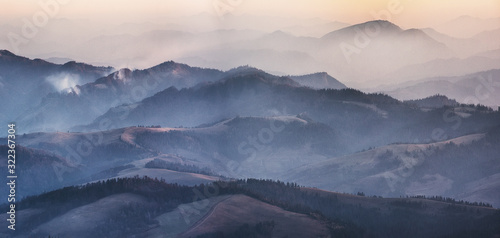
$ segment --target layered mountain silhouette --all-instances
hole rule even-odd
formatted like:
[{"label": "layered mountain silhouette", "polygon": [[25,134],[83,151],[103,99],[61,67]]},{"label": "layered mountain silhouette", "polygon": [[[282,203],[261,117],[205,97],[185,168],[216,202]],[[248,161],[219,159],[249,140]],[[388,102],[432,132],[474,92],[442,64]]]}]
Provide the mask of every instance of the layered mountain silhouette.
[{"label": "layered mountain silhouette", "polygon": [[[292,29],[306,27],[297,25],[281,28],[272,28],[278,22],[264,24],[265,31],[249,27],[236,27],[244,16],[230,17],[234,22],[218,30],[202,21],[183,20],[206,27],[204,31],[183,29],[179,24],[156,25],[151,23],[137,24],[126,24],[108,30],[106,35],[95,32],[76,41],[74,45],[59,55],[64,58],[82,59],[88,62],[110,62],[119,68],[129,65],[136,68],[148,68],[163,62],[166,58],[194,66],[225,70],[243,65],[251,65],[276,74],[284,75],[288,74],[299,75],[309,74],[313,72],[326,72],[334,77],[342,79],[346,84],[358,87],[372,87],[389,77],[396,82],[403,82],[417,78],[449,75],[421,75],[422,71],[412,71],[408,66],[423,64],[437,60],[470,58],[479,53],[498,49],[498,24],[495,19],[480,19],[475,23],[462,23],[466,25],[476,25],[471,28],[475,31],[469,36],[459,36],[441,27],[418,29],[404,29],[388,21],[376,20],[353,25],[337,24],[327,27],[330,22],[312,21],[306,24],[313,26],[318,26],[323,29],[323,34],[316,33],[307,35],[302,29],[303,35]],[[454,66],[452,61],[441,68],[462,69]],[[401,72],[401,77],[394,77],[393,72]],[[459,23],[453,23],[457,29],[461,29]],[[482,68],[475,71],[488,70],[492,68]],[[262,22],[262,19],[253,19],[254,22]],[[465,22],[475,21],[466,18]],[[65,28],[72,22],[66,22]],[[98,60],[94,55],[101,55]],[[62,49],[54,49],[55,53]],[[204,19],[209,16],[199,16]],[[36,47],[35,43],[29,47]]]},{"label": "layered mountain silhouette", "polygon": [[49,93],[58,92],[67,87],[94,81],[96,79],[112,71],[112,67],[97,67],[82,63],[77,63],[73,61],[61,65],[55,64],[39,59],[32,60],[24,57],[18,56],[6,50],[0,50],[0,92],[2,103],[0,110],[7,113],[2,113],[0,117],[0,121],[5,122],[8,120],[13,120],[28,108],[34,107],[40,103],[42,98]]},{"label": "layered mountain silhouette", "polygon": [[400,85],[397,89],[388,90],[387,94],[402,100],[418,99],[431,96],[435,94],[441,94],[451,98],[456,99],[459,103],[470,104],[482,104],[497,109],[500,103],[497,92],[500,88],[500,70],[496,69],[495,70],[491,70],[474,73],[463,76],[430,78],[410,83],[412,84]]},{"label": "layered mountain silhouette", "polygon": [[[300,76],[277,76],[249,66],[238,67],[227,71],[199,68],[169,61],[145,70],[122,69],[88,83],[70,87],[60,92],[53,92],[44,97],[39,106],[22,115],[17,122],[21,132],[28,129],[41,131],[52,126],[53,130],[73,132],[37,132],[19,136],[18,141],[32,157],[41,157],[40,168],[51,169],[58,180],[53,179],[45,185],[36,186],[37,181],[28,181],[33,185],[25,194],[36,194],[39,188],[47,189],[111,178],[152,174],[187,185],[216,180],[222,176],[237,178],[253,177],[279,179],[294,179],[286,175],[304,166],[310,166],[371,148],[382,148],[392,143],[436,143],[463,136],[486,133],[489,129],[498,125],[499,113],[483,106],[464,105],[442,96],[403,102],[383,94],[369,94],[349,88],[326,73],[316,73]],[[54,67],[58,70],[72,70],[85,73],[94,67],[72,62],[60,66],[41,61],[28,59],[8,54],[11,60]],[[462,78],[448,79],[458,86],[469,81],[473,74]],[[182,171],[172,171],[176,163],[184,164]],[[33,173],[33,178],[39,177],[37,170],[29,169],[26,173]],[[486,178],[470,178],[468,184]],[[459,189],[449,195],[459,197]],[[158,162],[145,166],[154,159]],[[394,191],[382,193],[396,195]],[[485,82],[495,83],[486,77]],[[449,178],[439,171],[440,176]]]},{"label": "layered mountain silhouette", "polygon": [[145,70],[138,70],[122,69],[111,74],[105,77],[99,78],[93,82],[81,85],[77,85],[62,93],[56,92],[45,96],[40,104],[24,112],[18,119],[19,123],[26,129],[38,131],[43,130],[63,130],[75,125],[87,123],[108,110],[109,108],[123,104],[136,102],[153,95],[162,89],[174,86],[179,88],[190,87],[200,83],[213,81],[219,78],[223,73],[218,70],[195,68],[169,61]]},{"label": "layered mountain silhouette", "polygon": [[431,196],[438,193],[444,196],[467,200],[484,200],[499,206],[499,201],[494,197],[498,196],[498,184],[496,180],[498,176],[498,164],[494,162],[498,156],[494,145],[499,141],[498,127],[485,134],[470,135],[436,143],[424,144],[404,144],[390,145],[342,157],[333,158],[327,161],[305,166],[290,173],[288,178],[294,181],[300,181],[310,186],[333,191],[344,190],[354,193],[358,190],[366,191],[370,194],[382,190],[386,192],[382,196],[398,196],[395,194],[424,195]]},{"label": "layered mountain silhouette", "polygon": [[[116,128],[137,125],[160,125],[166,127],[193,127],[206,123],[239,116],[254,116],[261,117],[298,115],[304,113],[313,120],[325,124],[349,137],[358,141],[356,148],[361,149],[396,142],[410,142],[416,139],[429,139],[435,127],[450,128],[451,123],[446,123],[441,115],[449,109],[441,108],[428,112],[424,112],[419,109],[382,94],[366,94],[353,89],[331,90],[317,90],[305,87],[298,87],[296,82],[290,78],[273,76],[260,71],[246,69],[227,72],[233,74],[216,82],[191,88],[179,89],[172,87],[158,93],[137,103],[123,105],[113,108],[98,118],[90,125],[83,127],[76,127],[72,130],[97,130],[102,123],[107,122],[109,128]],[[473,119],[459,116],[463,122],[459,130],[449,130],[452,136],[463,135],[485,125],[473,123]],[[483,114],[479,108],[471,110],[471,115],[481,115],[486,121],[493,120],[487,124],[494,125],[495,113]],[[373,135],[380,135],[375,137],[365,137],[367,133]]]},{"label": "layered mountain silhouette", "polygon": [[325,72],[320,72],[322,73],[317,73],[313,74],[298,76],[290,76],[290,78],[302,85],[315,89],[343,89],[347,88],[344,84],[338,81],[329,75]]},{"label": "layered mountain silhouette", "polygon": [[[134,103],[151,96],[166,88],[173,87],[180,89],[196,86],[200,87],[205,84],[226,78],[232,75],[247,74],[261,74],[267,77],[276,77],[255,68],[249,67],[240,67],[224,72],[218,70],[193,67],[183,64],[168,61],[148,69],[140,70],[121,69],[105,77],[101,77],[90,83],[79,85],[72,85],[59,92],[38,92],[39,95],[48,94],[43,96],[40,103],[36,103],[39,99],[31,103],[30,107],[18,107],[27,108],[16,119],[24,132],[31,131],[45,131],[66,130],[73,126],[81,124],[87,124],[111,108],[124,104]],[[304,76],[295,76],[296,81],[289,80],[294,87],[305,86],[316,88],[345,88],[345,86],[332,77],[325,73],[318,73]],[[71,62],[62,66],[62,72],[68,68],[77,63]],[[6,85],[5,89],[10,88]]]},{"label": "layered mountain silhouette", "polygon": [[[71,29],[71,33],[52,42],[46,34],[22,49],[46,60],[25,58],[6,50],[0,50],[0,98],[0,124],[16,123],[15,143],[17,186],[16,195],[17,237],[30,237],[296,237],[493,237],[499,234],[500,151],[499,72],[498,19],[461,18],[436,28],[404,29],[388,21],[378,20],[351,25],[314,19],[292,22],[284,18],[223,15],[226,20],[222,27],[214,26],[208,13],[183,19],[198,26],[186,29],[183,22],[124,24],[109,30],[94,29],[84,36],[71,20],[57,19],[46,28]],[[0,154],[12,154],[12,138],[1,138]],[[71,59],[110,63],[118,69],[75,62]],[[49,55],[32,49],[41,47],[40,42],[47,42]],[[0,236],[10,237],[10,231],[3,227]],[[0,164],[0,169],[7,171],[10,162]],[[1,189],[0,196],[6,197],[10,191]],[[0,204],[2,210],[9,211],[7,204]],[[0,219],[9,219],[5,212]],[[8,23],[0,28],[10,29]]]},{"label": "layered mountain silhouette", "polygon": [[[378,197],[366,197],[362,194],[355,195],[329,192],[316,189],[301,187],[294,183],[285,183],[278,181],[251,179],[226,182],[221,181],[199,186],[181,186],[150,178],[139,178],[135,177],[110,180],[105,182],[69,187],[26,199],[19,204],[19,236],[66,236],[79,237],[98,236],[124,236],[129,235],[151,237],[163,236],[188,237],[271,237],[275,236],[326,237],[332,236],[363,237],[367,234],[378,237],[391,236],[419,237],[424,236],[456,236],[462,233],[479,233],[488,236],[496,234],[495,223],[499,216],[496,210],[483,203],[469,203],[441,197],[384,198]],[[9,234],[6,227],[0,229],[0,234]],[[416,226],[424,226],[428,229],[411,229]],[[212,193],[204,192],[216,188]],[[3,214],[1,218],[7,218],[7,214]],[[455,228],[462,225],[458,232]]]}]

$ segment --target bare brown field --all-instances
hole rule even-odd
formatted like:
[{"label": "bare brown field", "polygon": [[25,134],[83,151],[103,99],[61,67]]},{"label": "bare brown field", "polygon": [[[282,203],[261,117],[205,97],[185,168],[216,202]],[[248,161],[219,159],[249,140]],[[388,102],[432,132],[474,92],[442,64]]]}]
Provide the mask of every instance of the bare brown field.
[{"label": "bare brown field", "polygon": [[234,195],[229,198],[217,204],[206,216],[187,231],[178,237],[195,237],[202,234],[211,232],[236,230],[240,226],[246,223],[252,225],[259,222],[270,221],[275,221],[275,227],[273,233],[273,237],[328,237],[329,232],[326,226],[319,221],[312,218],[306,215],[287,211],[280,208],[257,200],[244,195]]}]

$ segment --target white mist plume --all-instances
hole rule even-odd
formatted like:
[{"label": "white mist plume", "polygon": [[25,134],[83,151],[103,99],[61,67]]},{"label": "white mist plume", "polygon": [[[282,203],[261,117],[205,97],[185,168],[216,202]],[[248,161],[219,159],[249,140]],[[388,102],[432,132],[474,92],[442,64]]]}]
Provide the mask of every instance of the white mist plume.
[{"label": "white mist plume", "polygon": [[79,84],[80,78],[78,75],[65,73],[59,73],[61,74],[52,75],[47,77],[46,80],[48,82],[59,92],[65,91],[66,92],[75,91],[71,89],[73,88]]}]

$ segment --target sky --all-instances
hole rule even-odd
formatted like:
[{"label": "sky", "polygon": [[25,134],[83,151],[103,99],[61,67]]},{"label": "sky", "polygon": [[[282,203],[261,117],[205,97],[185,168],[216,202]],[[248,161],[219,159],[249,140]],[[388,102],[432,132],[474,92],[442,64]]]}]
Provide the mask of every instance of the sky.
[{"label": "sky", "polygon": [[[389,13],[390,20],[403,27],[424,27],[448,21],[463,15],[485,18],[500,17],[500,0],[479,0],[475,1],[465,0],[333,0],[199,0],[148,0],[142,1],[104,0],[51,0],[29,1],[0,0],[0,19],[5,22],[19,21],[23,18],[29,18],[42,8],[39,3],[48,3],[57,1],[60,8],[56,16],[71,19],[91,19],[115,23],[149,21],[165,17],[189,16],[207,12],[216,15],[218,7],[219,12],[229,12],[235,15],[264,15],[306,18],[321,18],[327,20],[344,22],[353,24],[375,19],[374,13]],[[387,18],[386,14],[381,18]]]}]

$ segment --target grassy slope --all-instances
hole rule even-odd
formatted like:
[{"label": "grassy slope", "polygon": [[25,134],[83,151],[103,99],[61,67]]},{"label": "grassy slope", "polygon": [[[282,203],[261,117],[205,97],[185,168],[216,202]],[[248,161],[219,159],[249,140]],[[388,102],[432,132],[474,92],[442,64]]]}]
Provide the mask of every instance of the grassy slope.
[{"label": "grassy slope", "polygon": [[180,237],[195,237],[199,235],[212,232],[223,231],[230,232],[236,229],[244,223],[255,224],[259,222],[272,221],[276,223],[273,233],[273,237],[327,237],[329,233],[328,229],[321,222],[306,215],[287,211],[280,208],[260,201],[244,195],[232,195],[232,196],[218,204],[202,221],[183,233]]}]

